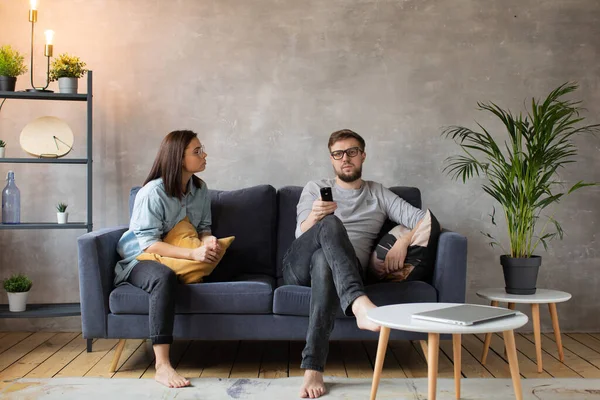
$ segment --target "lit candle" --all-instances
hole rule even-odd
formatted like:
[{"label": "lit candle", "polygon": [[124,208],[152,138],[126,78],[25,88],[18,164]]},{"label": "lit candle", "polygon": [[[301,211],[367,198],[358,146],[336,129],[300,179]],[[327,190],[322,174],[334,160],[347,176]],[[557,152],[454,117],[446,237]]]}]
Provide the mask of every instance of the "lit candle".
[{"label": "lit candle", "polygon": [[29,20],[29,21],[33,23],[37,22],[37,0],[30,0]]},{"label": "lit candle", "polygon": [[53,43],[54,31],[52,30],[46,30],[45,33],[46,40],[46,44],[44,54],[47,57],[52,57],[53,53]]},{"label": "lit candle", "polygon": [[47,30],[45,31],[46,43],[47,45],[51,45],[54,43],[52,43],[54,35],[54,31],[52,30]]}]

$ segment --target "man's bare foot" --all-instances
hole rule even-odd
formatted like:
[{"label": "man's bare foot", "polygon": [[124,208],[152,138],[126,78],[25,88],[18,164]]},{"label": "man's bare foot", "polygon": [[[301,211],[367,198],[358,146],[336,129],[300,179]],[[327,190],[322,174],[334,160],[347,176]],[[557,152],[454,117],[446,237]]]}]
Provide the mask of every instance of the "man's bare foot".
[{"label": "man's bare foot", "polygon": [[156,367],[155,380],[160,383],[170,388],[178,388],[188,386],[190,385],[190,381],[177,373],[170,364],[157,364]]},{"label": "man's bare foot", "polygon": [[371,309],[378,307],[371,302],[369,298],[365,295],[359,297],[353,302],[352,306],[352,310],[356,318],[357,325],[360,329],[373,331],[376,332],[380,331],[380,326],[376,324],[367,318],[367,311]]},{"label": "man's bare foot", "polygon": [[300,398],[317,398],[325,394],[326,390],[325,385],[323,379],[323,373],[318,371],[306,369],[304,376],[304,381],[300,391]]}]

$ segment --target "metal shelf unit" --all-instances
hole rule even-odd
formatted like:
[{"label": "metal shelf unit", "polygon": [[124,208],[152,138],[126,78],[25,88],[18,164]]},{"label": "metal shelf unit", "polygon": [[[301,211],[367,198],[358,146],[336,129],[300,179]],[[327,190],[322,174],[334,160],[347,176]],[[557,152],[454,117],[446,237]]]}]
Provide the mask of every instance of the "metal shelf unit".
[{"label": "metal shelf unit", "polygon": [[54,158],[38,158],[34,159],[28,158],[0,158],[0,163],[13,163],[36,164],[87,164],[88,160],[84,158],[83,159],[79,158],[66,159]]},{"label": "metal shelf unit", "polygon": [[27,304],[27,310],[23,312],[9,312],[9,305],[0,305],[0,318],[43,318],[48,317],[71,316],[78,316],[81,312],[79,303],[54,303],[50,304]]},{"label": "metal shelf unit", "polygon": [[[78,101],[87,103],[87,158],[1,158],[0,163],[52,164],[78,164],[87,166],[87,222],[75,222],[64,224],[41,222],[29,222],[17,224],[0,224],[0,230],[13,230],[54,229],[60,230],[69,229],[85,229],[89,232],[93,231],[92,212],[92,154],[93,105],[92,101],[93,97],[93,71],[87,71],[87,94],[71,94],[36,92],[12,92],[0,91],[0,99],[31,100],[60,101]],[[80,303],[54,303],[52,304],[27,304],[27,311],[16,313],[8,311],[8,305],[0,305],[0,318],[30,318],[70,316],[80,315]]]},{"label": "metal shelf unit", "polygon": [[9,224],[0,224],[0,230],[15,230],[36,229],[88,229],[90,232],[92,227],[88,227],[87,223],[82,222],[73,222],[64,224],[52,223],[42,222],[44,223],[31,223]]}]

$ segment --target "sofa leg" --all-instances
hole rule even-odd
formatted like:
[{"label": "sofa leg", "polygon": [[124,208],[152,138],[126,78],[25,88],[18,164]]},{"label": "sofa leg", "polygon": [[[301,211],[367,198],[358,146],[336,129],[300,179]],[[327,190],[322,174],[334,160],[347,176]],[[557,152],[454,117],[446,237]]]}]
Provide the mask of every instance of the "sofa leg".
[{"label": "sofa leg", "polygon": [[92,352],[92,349],[93,339],[87,339],[87,351],[88,353]]},{"label": "sofa leg", "polygon": [[124,348],[126,341],[126,339],[120,339],[118,344],[117,345],[115,353],[110,367],[109,372],[114,373],[118,365],[119,360]]}]

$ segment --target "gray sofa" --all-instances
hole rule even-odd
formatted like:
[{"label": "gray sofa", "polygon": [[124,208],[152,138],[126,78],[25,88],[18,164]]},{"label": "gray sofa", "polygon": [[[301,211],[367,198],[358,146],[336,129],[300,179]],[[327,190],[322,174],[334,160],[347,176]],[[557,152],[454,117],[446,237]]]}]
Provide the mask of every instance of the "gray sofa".
[{"label": "gray sofa", "polygon": [[[224,340],[304,340],[307,329],[310,297],[310,288],[282,284],[281,259],[293,240],[296,220],[296,207],[302,188],[289,186],[277,190],[268,184],[232,191],[210,190],[212,204],[213,234],[218,237],[236,236],[235,240],[214,272],[201,284],[180,285],[178,289],[174,333],[175,339]],[[117,287],[113,285],[114,267],[119,258],[115,248],[126,226],[87,233],[78,238],[78,256],[83,337],[88,339],[88,352],[93,338],[146,338],[148,334],[148,294],[142,290],[127,284]],[[367,284],[366,292],[376,305],[415,302],[465,302],[467,241],[463,235],[443,230],[438,243],[437,258],[432,284],[419,281]],[[354,340],[377,339],[377,333],[358,330],[354,318],[344,316],[340,309],[331,340]],[[422,207],[418,188],[394,187],[393,191],[416,207]],[[423,334],[393,331],[391,339],[424,339]],[[130,210],[138,189],[133,188],[130,197]],[[389,220],[381,231],[386,233],[393,225]]]}]

